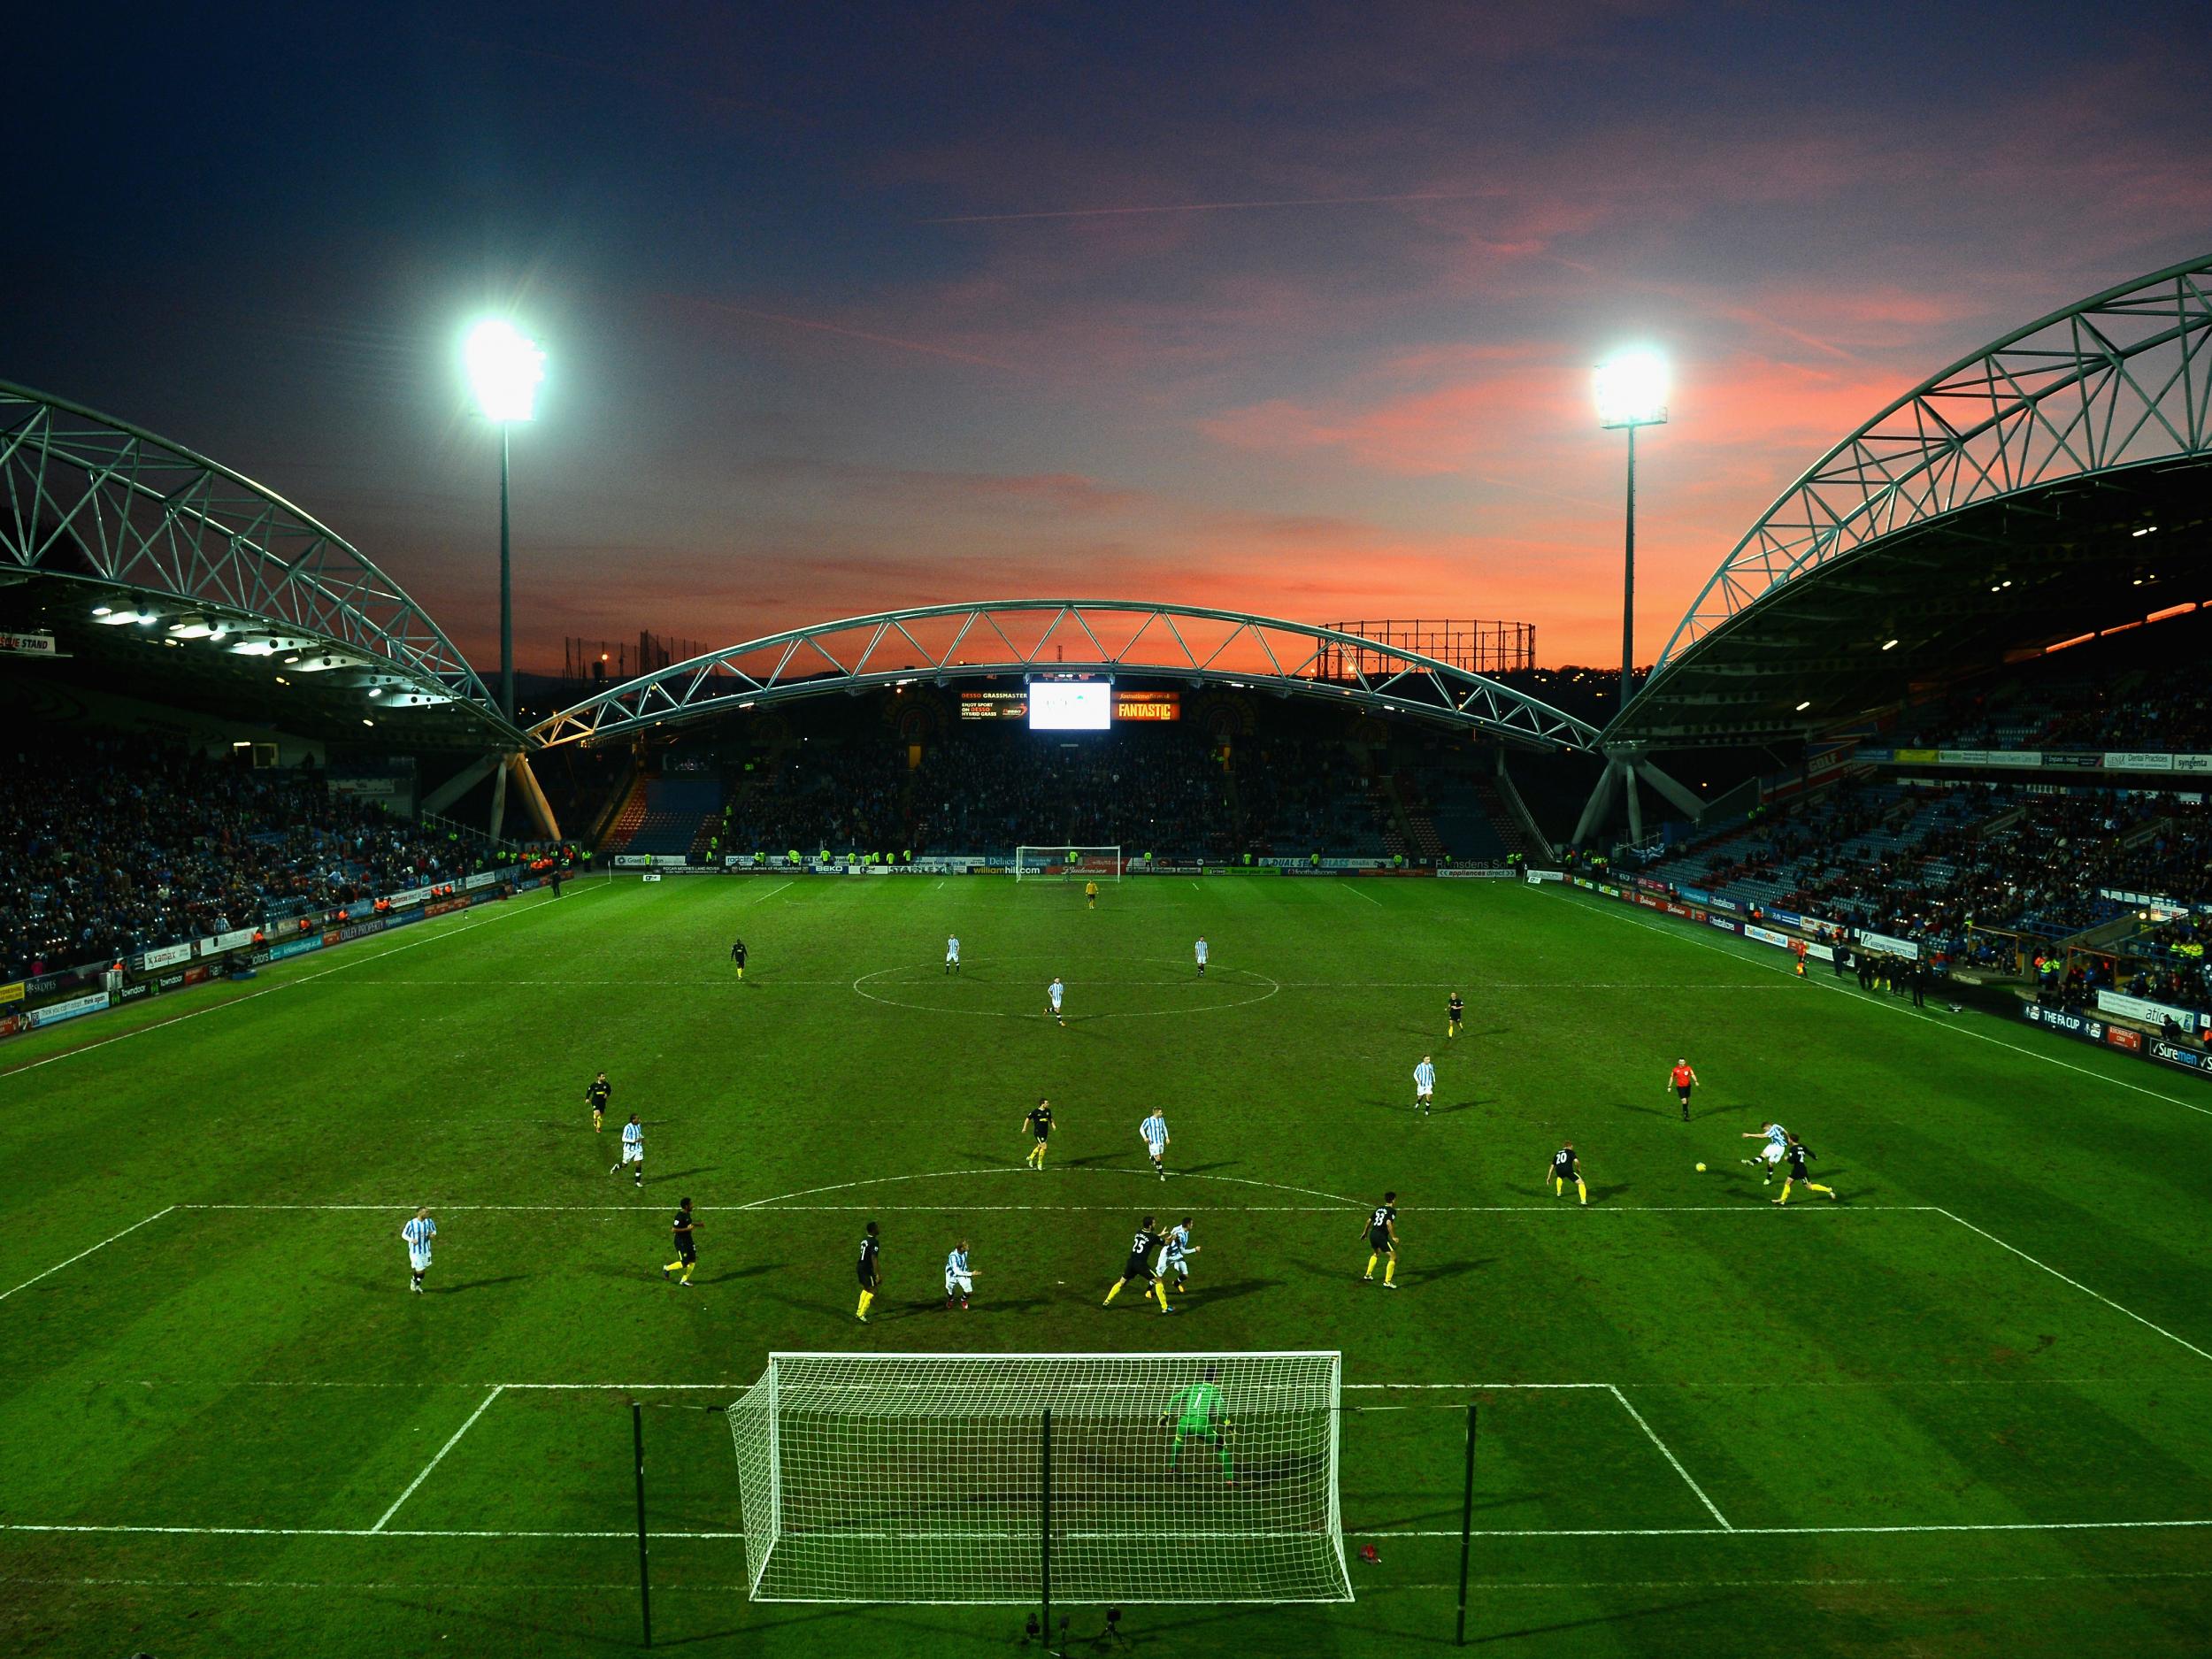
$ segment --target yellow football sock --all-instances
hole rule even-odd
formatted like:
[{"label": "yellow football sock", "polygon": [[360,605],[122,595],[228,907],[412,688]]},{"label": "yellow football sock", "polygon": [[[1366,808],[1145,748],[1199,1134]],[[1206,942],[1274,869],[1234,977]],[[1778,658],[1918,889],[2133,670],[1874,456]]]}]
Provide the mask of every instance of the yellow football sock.
[{"label": "yellow football sock", "polygon": [[695,1267],[695,1259],[685,1263],[680,1279],[683,1283],[689,1283]]},{"label": "yellow football sock", "polygon": [[1365,1272],[1365,1277],[1371,1278],[1375,1265],[1379,1258],[1379,1253],[1371,1254]]},{"label": "yellow football sock", "polygon": [[1163,1311],[1167,1311],[1168,1306],[1165,1289],[1164,1281],[1155,1279],[1152,1285],[1152,1292]]},{"label": "yellow football sock", "polygon": [[1833,1188],[1816,1183],[1807,1181],[1808,1190],[1833,1195]]},{"label": "yellow football sock", "polygon": [[859,1317],[864,1317],[875,1294],[871,1291],[864,1289],[859,1294],[856,1313]]},{"label": "yellow football sock", "polygon": [[1792,1188],[1792,1178],[1786,1177],[1784,1187],[1781,1194],[1775,1202],[1778,1204],[1786,1204]]},{"label": "yellow football sock", "polygon": [[1579,1202],[1586,1206],[1587,1199],[1586,1187],[1585,1182],[1578,1177],[1577,1185]]},{"label": "yellow football sock", "polygon": [[1118,1280],[1110,1289],[1102,1305],[1109,1305],[1118,1296],[1126,1280]]},{"label": "yellow football sock", "polygon": [[1384,1281],[1386,1285],[1392,1283],[1394,1274],[1395,1260],[1394,1254],[1385,1263]]},{"label": "yellow football sock", "polygon": [[663,1270],[664,1273],[675,1271],[682,1264],[680,1257],[679,1259],[664,1265]]}]

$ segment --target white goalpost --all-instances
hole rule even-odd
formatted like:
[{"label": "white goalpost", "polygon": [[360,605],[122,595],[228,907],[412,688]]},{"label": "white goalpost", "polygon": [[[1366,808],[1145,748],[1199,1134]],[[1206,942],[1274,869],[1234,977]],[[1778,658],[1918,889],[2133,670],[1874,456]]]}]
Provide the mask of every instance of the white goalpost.
[{"label": "white goalpost", "polygon": [[1016,848],[1013,869],[1016,881],[1043,879],[1120,880],[1125,867],[1121,846],[1020,846]]},{"label": "white goalpost", "polygon": [[1343,1555],[1338,1489],[1340,1356],[1334,1351],[1134,1355],[897,1355],[771,1353],[766,1371],[728,1410],[739,1468],[749,1583],[754,1600],[936,1603],[1329,1601],[1353,1599]]}]

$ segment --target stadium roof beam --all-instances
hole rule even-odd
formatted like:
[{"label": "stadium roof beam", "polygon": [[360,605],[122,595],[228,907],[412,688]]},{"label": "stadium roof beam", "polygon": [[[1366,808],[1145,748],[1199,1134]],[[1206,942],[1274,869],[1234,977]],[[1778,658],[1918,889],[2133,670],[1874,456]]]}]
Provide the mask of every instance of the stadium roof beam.
[{"label": "stadium roof beam", "polygon": [[[913,683],[1084,672],[1168,679],[1270,691],[1477,730],[1541,749],[1585,749],[1595,741],[1596,728],[1503,684],[1416,652],[1335,629],[1230,611],[1124,601],[1033,599],[918,608],[848,618],[772,634],[692,658],[608,688],[533,727],[532,737],[545,745],[592,741],[795,699]],[[1343,672],[1323,677],[1328,662],[1344,664]]]},{"label": "stadium roof beam", "polygon": [[1607,726],[1603,746],[1664,746],[1688,739],[1691,716],[1676,706],[1707,666],[1759,656],[1769,641],[1832,654],[1847,641],[1877,632],[1895,649],[1866,650],[1862,665],[1824,682],[1804,711],[1805,691],[1778,680],[1770,715],[1803,733],[1873,713],[1921,686],[1995,668],[2008,654],[2144,616],[2145,525],[2161,526],[2155,568],[2191,595],[2212,589],[2212,539],[2201,507],[2212,488],[2212,256],[2174,265],[2061,309],[1961,359],[1901,396],[1822,457],[1776,499],[1711,575],[1675,629],[1641,691]]},{"label": "stadium roof beam", "polygon": [[[55,592],[70,592],[91,604],[219,619],[224,635],[254,634],[282,639],[287,654],[331,655],[391,672],[403,680],[403,695],[381,704],[396,712],[388,735],[398,741],[520,748],[521,734],[500,716],[472,668],[426,611],[355,547],[280,496],[180,444],[62,399],[0,380],[0,568],[46,587],[45,614],[69,611],[52,603]],[[198,680],[213,684],[213,664],[198,659],[224,653],[222,641],[188,635]],[[85,660],[116,666],[139,660],[111,649]],[[133,630],[100,629],[111,649]]]}]

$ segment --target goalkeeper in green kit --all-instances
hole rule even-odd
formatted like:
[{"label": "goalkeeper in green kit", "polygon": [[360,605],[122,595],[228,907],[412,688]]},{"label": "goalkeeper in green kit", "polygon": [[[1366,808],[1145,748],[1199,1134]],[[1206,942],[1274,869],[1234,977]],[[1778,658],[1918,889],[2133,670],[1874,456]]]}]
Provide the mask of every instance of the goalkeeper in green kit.
[{"label": "goalkeeper in green kit", "polygon": [[1226,1416],[1224,1396],[1218,1384],[1218,1367],[1208,1366],[1203,1381],[1176,1392],[1160,1419],[1164,1423],[1173,1422],[1174,1430],[1169,1465],[1171,1471],[1177,1470],[1186,1438],[1210,1442],[1215,1447],[1225,1480],[1235,1482],[1234,1464],[1226,1440],[1233,1426]]}]

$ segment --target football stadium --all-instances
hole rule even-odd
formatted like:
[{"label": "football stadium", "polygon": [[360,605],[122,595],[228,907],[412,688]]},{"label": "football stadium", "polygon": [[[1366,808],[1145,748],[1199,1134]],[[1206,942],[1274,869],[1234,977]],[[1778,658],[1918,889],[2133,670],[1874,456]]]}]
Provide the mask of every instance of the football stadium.
[{"label": "football stadium", "polygon": [[[517,671],[504,581],[498,668],[317,508],[318,478],[261,477],[61,388],[0,383],[0,690],[15,761],[0,807],[0,1084],[22,1140],[0,1178],[0,1632],[18,1654],[1331,1654],[2201,1653],[2212,1595],[2212,1202],[2200,1179],[2212,1085],[2212,257],[2046,301],[1763,482],[1771,504],[1709,555],[1655,657],[1573,668],[1539,655],[1549,614],[1357,619],[1225,570],[1175,593],[965,590],[707,641],[570,640],[562,672]],[[1592,442],[1626,442],[1632,594],[1637,454],[1696,417],[1646,356],[1599,365]],[[469,337],[473,419],[522,434],[549,352],[504,320]]]}]

